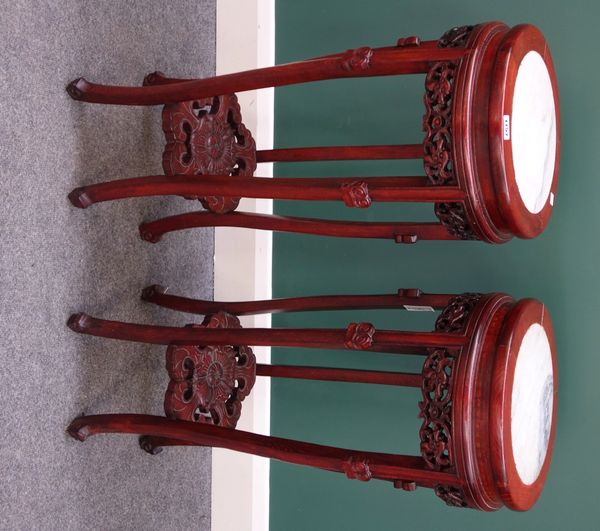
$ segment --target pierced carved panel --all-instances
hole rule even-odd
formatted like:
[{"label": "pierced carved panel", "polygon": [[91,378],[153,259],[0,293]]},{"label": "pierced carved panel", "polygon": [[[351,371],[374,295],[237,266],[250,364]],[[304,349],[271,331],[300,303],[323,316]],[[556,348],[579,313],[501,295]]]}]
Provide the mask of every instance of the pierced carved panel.
[{"label": "pierced carved panel", "polygon": [[[421,442],[421,454],[428,467],[437,471],[445,471],[454,469],[452,418],[453,396],[453,383],[456,355],[445,348],[431,349],[423,367],[422,400],[419,404],[420,416],[423,420],[419,433]],[[467,293],[452,298],[436,320],[435,330],[447,333],[464,333],[470,314],[483,295],[476,293]],[[451,506],[468,507],[464,491],[459,487],[443,485],[437,485],[433,492]]]},{"label": "pierced carved panel", "polygon": [[432,350],[426,360],[423,369],[422,395],[423,399],[419,404],[420,416],[423,420],[419,433],[421,454],[427,465],[431,470],[442,471],[453,467],[452,432],[452,381],[455,358],[446,348]]},{"label": "pierced carved panel", "polygon": [[[166,365],[170,380],[165,396],[164,407],[166,415],[171,418],[183,420],[208,423],[225,427],[235,427],[241,413],[242,401],[250,392],[255,382],[256,364],[255,356],[248,346],[229,346],[170,345],[167,350]],[[193,327],[222,328],[241,328],[239,321],[235,316],[222,312],[206,317],[204,323]]]},{"label": "pierced carved panel", "polygon": [[[163,108],[162,119],[163,130],[167,141],[163,155],[163,168],[166,175],[223,175],[251,177],[256,169],[256,146],[250,132],[241,121],[241,113],[237,98],[234,94],[230,94],[167,105]],[[235,210],[241,198],[212,196],[204,197],[191,197],[187,199],[198,199],[206,209],[216,213],[223,213]]]},{"label": "pierced carved panel", "polygon": [[449,202],[443,203],[436,203],[434,209],[436,216],[440,219],[441,223],[445,226],[449,233],[463,240],[475,240],[479,239],[475,233],[468,219],[464,205],[461,203]]},{"label": "pierced carved panel", "polygon": [[451,298],[448,304],[437,318],[435,325],[435,330],[442,332],[464,332],[469,317],[472,311],[483,295],[479,293],[466,293]]},{"label": "pierced carved panel", "polygon": [[464,508],[469,506],[468,505],[465,499],[465,494],[463,490],[459,487],[451,486],[437,485],[434,490],[435,494],[443,500],[448,506],[456,507],[460,507]]},{"label": "pierced carved panel", "polygon": [[452,61],[434,63],[426,76],[424,101],[426,110],[423,120],[423,128],[426,133],[424,143],[424,162],[425,172],[432,185],[452,185],[456,183],[452,158],[452,92],[455,74],[458,64]]},{"label": "pierced carved panel", "polygon": [[[459,65],[459,61],[441,61],[432,65],[426,77],[424,102],[426,111],[423,120],[423,128],[425,132],[424,149],[424,164],[425,172],[432,185],[457,185],[453,156],[452,141],[452,114],[454,82]],[[478,239],[472,227],[463,203],[436,203],[435,214],[451,235],[468,240]],[[437,41],[440,48],[465,46],[473,26],[464,26],[449,30]]]},{"label": "pierced carved panel", "polygon": [[471,33],[474,28],[472,25],[466,25],[464,26],[454,27],[443,34],[438,41],[438,47],[442,48],[455,47],[465,47]]}]

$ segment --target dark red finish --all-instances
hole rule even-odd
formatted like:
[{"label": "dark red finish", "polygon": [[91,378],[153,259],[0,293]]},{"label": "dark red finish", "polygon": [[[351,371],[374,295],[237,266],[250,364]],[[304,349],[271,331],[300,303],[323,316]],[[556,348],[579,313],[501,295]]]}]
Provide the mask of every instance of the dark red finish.
[{"label": "dark red finish", "polygon": [[[106,337],[169,345],[171,374],[174,369],[185,386],[199,385],[200,397],[185,410],[188,417],[195,403],[211,416],[199,424],[140,415],[103,415],[75,418],[68,432],[80,440],[97,433],[133,433],[144,435],[140,440],[142,449],[157,454],[164,445],[212,445],[340,472],[349,478],[361,480],[388,479],[397,488],[412,492],[418,485],[429,487],[449,505],[491,511],[504,506],[525,511],[537,500],[546,478],[552,450],[556,409],[554,405],[550,441],[542,471],[533,485],[523,485],[516,471],[510,443],[511,389],[515,363],[521,340],[532,323],[542,324],[552,345],[556,392],[556,358],[550,320],[544,304],[528,298],[519,302],[504,294],[466,294],[458,296],[426,294],[416,289],[399,290],[397,295],[307,297],[274,301],[221,303],[166,296],[162,288],[155,286],[145,289],[143,299],[168,307],[201,313],[225,309],[242,315],[263,312],[369,308],[405,308],[430,306],[441,310],[432,333],[379,331],[369,322],[350,323],[346,329],[241,329],[235,316],[223,312],[208,315],[202,327],[175,328],[135,325],[95,319],[79,314],[69,319],[69,326],[79,332]],[[420,457],[361,452],[257,435],[212,425],[234,426],[254,375],[274,377],[421,387]],[[253,364],[251,352],[244,344],[281,345],[411,353],[426,356],[421,374],[386,372],[354,369]],[[209,378],[221,392],[221,399],[211,408],[207,403]],[[236,377],[234,367],[224,379],[225,366],[235,358],[239,370]],[[241,380],[234,391],[232,380]],[[210,367],[217,360],[219,367]]]},{"label": "dark red finish", "polygon": [[434,309],[442,309],[447,305],[452,295],[436,294],[428,294],[415,289],[411,290],[401,289],[397,294],[383,295],[351,295],[306,297],[244,302],[229,302],[198,300],[167,294],[167,289],[161,286],[153,285],[144,289],[142,293],[142,299],[160,306],[184,312],[204,315],[222,311],[235,315],[248,315],[299,311],[338,310],[402,308],[406,305]]},{"label": "dark red finish", "polygon": [[[304,61],[205,79],[171,79],[158,72],[146,76],[143,87],[100,86],[78,78],[66,88],[72,97],[81,101],[127,105],[164,105],[163,126],[168,143],[162,159],[166,177],[145,177],[82,187],[70,194],[72,203],[82,208],[97,202],[129,197],[160,195],[181,195],[189,199],[199,199],[206,209],[225,216],[187,214],[142,225],[142,238],[156,242],[164,232],[204,226],[232,226],[342,237],[387,238],[399,243],[414,243],[421,239],[478,239],[492,243],[503,243],[515,236],[531,239],[543,231],[550,218],[557,181],[560,142],[558,136],[554,178],[549,198],[539,215],[526,210],[517,188],[511,161],[510,142],[502,141],[502,117],[509,113],[519,60],[530,50],[537,50],[545,59],[553,83],[558,118],[558,100],[556,78],[546,43],[540,31],[526,24],[511,29],[502,23],[494,22],[451,29],[437,41],[422,41],[417,37],[400,38],[396,46],[380,48],[363,47]],[[412,74],[425,74],[425,138],[421,144],[361,146],[308,147],[256,151],[254,141],[243,123],[234,92],[335,78]],[[242,197],[342,201],[349,207],[368,208],[373,201],[434,202],[439,223],[393,223],[381,224],[254,216],[249,214],[231,214]],[[257,162],[296,162],[321,160],[400,159],[423,158],[425,176],[400,178],[288,179],[263,179],[252,177]]]},{"label": "dark red finish", "polygon": [[194,445],[218,447],[254,454],[259,456],[278,459],[293,463],[307,465],[337,472],[347,473],[361,463],[369,469],[371,478],[394,481],[400,478],[425,486],[432,486],[438,482],[453,484],[459,483],[456,477],[449,473],[428,471],[424,467],[422,458],[418,457],[351,450],[250,433],[239,430],[233,430],[208,424],[201,424],[175,420],[147,415],[113,414],[80,417],[74,420],[67,429],[69,435],[83,442],[90,436],[102,433],[119,433],[142,434],[188,442]]},{"label": "dark red finish", "polygon": [[346,369],[315,367],[287,366],[268,365],[258,364],[256,368],[256,376],[263,376],[298,379],[306,379],[330,381],[391,385],[410,387],[421,387],[422,382],[422,378],[420,374],[394,372],[368,371],[353,369]]},{"label": "dark red finish", "polygon": [[257,162],[299,162],[345,160],[382,160],[405,159],[420,159],[423,155],[423,147],[421,143],[411,145],[396,145],[362,146],[315,147],[266,150],[257,150],[256,155]]},{"label": "dark red finish", "polygon": [[[458,201],[465,197],[464,192],[456,187],[437,187],[425,186],[424,178],[410,177],[322,178],[285,178],[237,177],[213,175],[173,175],[171,176],[151,176],[106,182],[76,189],[69,195],[72,205],[83,208],[95,203],[117,199],[148,196],[177,195],[185,197],[196,196],[212,196],[266,198],[323,201],[346,200],[344,187],[364,185],[365,193],[369,199],[367,205],[351,204],[347,206],[364,207],[369,206],[371,201],[386,202],[419,202]],[[419,183],[424,186],[415,186],[414,183]]]},{"label": "dark red finish", "polygon": [[433,332],[420,332],[377,330],[373,335],[371,343],[366,347],[350,339],[348,329],[269,329],[207,328],[185,327],[184,328],[133,324],[99,319],[81,313],[70,316],[68,326],[76,332],[97,336],[130,341],[168,345],[173,344],[184,345],[189,344],[212,345],[242,345],[296,347],[331,349],[347,349],[402,353],[406,347],[411,354],[416,348],[421,349],[440,346],[463,346],[467,340],[463,335]]},{"label": "dark red finish", "polygon": [[198,211],[164,218],[151,222],[141,224],[139,228],[142,239],[154,243],[159,241],[164,234],[169,232],[200,227],[217,227],[222,226],[252,228],[256,229],[330,236],[391,239],[399,243],[414,243],[419,240],[454,240],[458,237],[451,235],[440,223],[374,222],[328,221],[315,219],[235,212],[219,215],[203,211]]},{"label": "dark red finish", "polygon": [[217,76],[213,78],[154,84],[142,87],[127,87],[102,85],[91,83],[81,77],[68,85],[67,90],[73,99],[93,103],[125,105],[161,105],[263,88],[316,81],[328,79],[393,75],[422,73],[427,72],[432,62],[460,59],[465,53],[463,49],[442,49],[431,47],[422,48],[418,47],[404,48],[395,47],[373,48],[364,47],[319,58],[232,74]]}]

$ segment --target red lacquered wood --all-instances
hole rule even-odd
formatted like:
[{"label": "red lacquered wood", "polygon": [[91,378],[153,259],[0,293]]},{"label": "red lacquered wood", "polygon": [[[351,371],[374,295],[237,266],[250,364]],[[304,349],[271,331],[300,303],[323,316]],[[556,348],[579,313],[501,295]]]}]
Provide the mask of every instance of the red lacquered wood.
[{"label": "red lacquered wood", "polygon": [[413,47],[409,48],[391,47],[374,49],[365,47],[334,55],[293,63],[204,79],[139,87],[129,87],[102,85],[91,83],[81,77],[73,82],[66,88],[72,98],[85,102],[124,105],[158,105],[185,101],[222,94],[227,94],[263,88],[330,79],[355,77],[423,73],[428,71],[431,62],[460,59],[465,53],[464,49],[456,48],[427,48]]},{"label": "red lacquered wood", "polygon": [[267,150],[257,150],[256,155],[257,162],[297,162],[320,161],[349,160],[383,160],[406,159],[423,159],[423,144],[413,144],[411,145],[389,145],[355,146],[310,147],[298,148],[291,148]]},{"label": "red lacquered wood", "polygon": [[375,371],[370,371],[354,369],[327,368],[321,367],[287,366],[277,365],[256,364],[256,376],[262,376],[297,379],[308,379],[315,380],[373,384],[402,386],[407,387],[420,387],[422,382],[422,378],[421,374],[395,372]]},{"label": "red lacquered wood", "polygon": [[94,203],[126,198],[150,196],[176,195],[185,197],[194,196],[217,196],[283,199],[293,200],[334,201],[342,200],[349,206],[362,208],[370,206],[371,201],[391,202],[420,202],[459,201],[464,199],[465,193],[456,187],[427,187],[425,178],[414,177],[408,179],[421,179],[423,186],[412,186],[402,177],[328,178],[282,178],[240,177],[209,175],[196,176],[182,175],[159,175],[110,181],[78,188],[69,193],[69,198],[74,206],[84,208]]},{"label": "red lacquered wood", "polygon": [[[148,415],[122,414],[96,415],[81,417],[74,420],[66,430],[76,440],[84,441],[90,436],[105,433],[124,433],[155,436],[184,441],[197,445],[219,447],[298,464],[307,465],[333,471],[346,473],[360,479],[411,480],[428,487],[438,482],[453,484],[459,483],[452,474],[426,470],[423,460],[419,457],[351,450],[267,436],[205,424],[174,420]],[[362,478],[357,477],[361,469],[365,474]]]},{"label": "red lacquered wood", "polygon": [[415,289],[405,290],[399,290],[399,294],[379,295],[354,295],[320,296],[255,301],[233,302],[200,300],[167,294],[163,286],[153,285],[144,289],[142,293],[142,299],[160,306],[184,312],[204,315],[223,311],[235,315],[252,315],[264,313],[329,310],[384,309],[401,309],[406,306],[429,307],[433,309],[441,309],[447,305],[451,295],[437,294],[428,294]]},{"label": "red lacquered wood", "polygon": [[414,243],[419,240],[454,240],[458,238],[450,234],[440,223],[367,222],[335,221],[235,212],[220,215],[202,211],[198,211],[164,218],[140,225],[140,235],[145,241],[158,242],[164,234],[169,232],[194,228],[224,226],[330,236],[362,238],[376,238],[391,239],[399,243]]},{"label": "red lacquered wood", "polygon": [[184,328],[135,324],[99,319],[80,313],[71,315],[67,325],[76,332],[97,336],[136,342],[167,345],[172,344],[282,346],[331,349],[351,349],[355,350],[388,351],[396,352],[400,349],[413,347],[422,348],[444,346],[463,346],[467,340],[460,334],[429,332],[413,332],[378,330],[368,323],[353,323],[346,329],[284,329],[254,329],[222,328],[218,329],[189,327]]}]

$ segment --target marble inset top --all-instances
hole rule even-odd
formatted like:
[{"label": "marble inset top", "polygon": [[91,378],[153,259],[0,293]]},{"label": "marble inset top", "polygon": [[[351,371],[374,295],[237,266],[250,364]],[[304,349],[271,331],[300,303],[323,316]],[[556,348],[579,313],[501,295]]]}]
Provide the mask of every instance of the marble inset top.
[{"label": "marble inset top", "polygon": [[522,482],[527,485],[533,484],[539,475],[547,453],[553,414],[553,369],[551,348],[545,330],[538,322],[530,326],[524,336],[517,357],[512,392],[511,415],[512,451],[517,471]]},{"label": "marble inset top", "polygon": [[536,51],[530,51],[523,58],[519,66],[515,82],[512,106],[512,150],[513,164],[517,186],[523,202],[528,210],[534,214],[539,213],[546,204],[551,187],[555,168],[557,131],[556,126],[556,112],[553,89],[548,69],[541,55]]}]

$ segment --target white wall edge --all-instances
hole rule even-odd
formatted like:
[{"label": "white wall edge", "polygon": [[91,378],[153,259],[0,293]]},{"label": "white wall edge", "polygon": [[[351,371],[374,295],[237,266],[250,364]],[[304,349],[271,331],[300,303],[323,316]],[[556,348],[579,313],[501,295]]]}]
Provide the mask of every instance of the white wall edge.
[{"label": "white wall edge", "polygon": [[[212,477],[211,528],[220,531],[267,531],[269,527],[269,460],[221,449],[212,449]],[[274,64],[275,33],[275,13],[274,0],[217,0],[216,61],[217,74],[241,71]],[[272,298],[272,232],[230,228],[215,228],[215,267],[214,300],[253,300]],[[273,143],[274,93],[272,89],[238,93],[244,123],[252,132],[259,149],[272,149]],[[265,434],[270,434],[270,388],[268,378],[258,378],[251,394],[243,403],[241,418],[237,425],[239,429]],[[272,200],[243,200],[240,204],[239,211],[272,213]],[[241,318],[243,326],[271,327],[270,315]],[[253,348],[260,363],[270,363],[270,348]],[[259,176],[272,176],[272,164],[259,164],[258,171]]]}]

